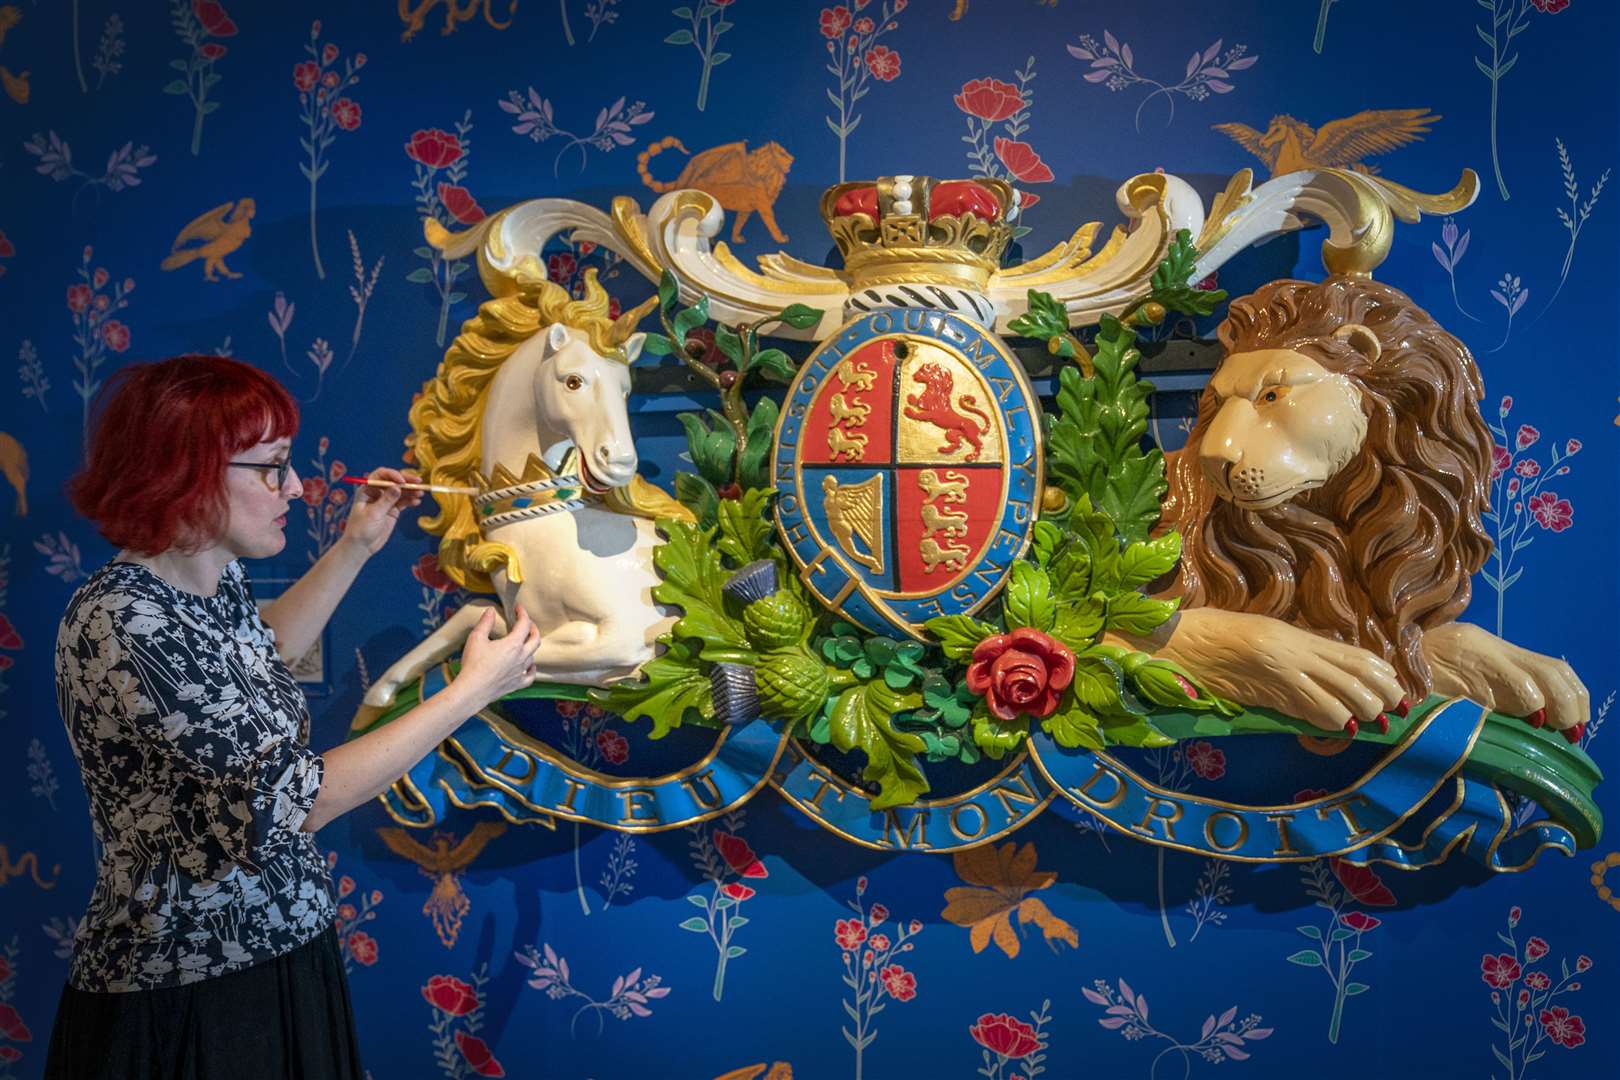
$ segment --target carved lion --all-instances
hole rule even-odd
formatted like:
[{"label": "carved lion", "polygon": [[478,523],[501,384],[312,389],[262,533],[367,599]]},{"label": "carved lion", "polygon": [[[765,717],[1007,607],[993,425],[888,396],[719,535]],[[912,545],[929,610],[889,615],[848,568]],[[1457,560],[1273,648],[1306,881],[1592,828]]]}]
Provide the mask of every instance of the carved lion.
[{"label": "carved lion", "polygon": [[1385,712],[1438,691],[1578,735],[1589,714],[1588,692],[1566,663],[1519,648],[1477,627],[1456,622],[1469,603],[1472,578],[1493,550],[1480,518],[1487,505],[1493,441],[1478,409],[1483,384],[1468,349],[1400,291],[1369,280],[1335,276],[1321,283],[1279,280],[1234,303],[1217,333],[1226,353],[1200,399],[1197,420],[1185,449],[1167,456],[1169,491],[1159,529],[1176,528],[1183,537],[1183,558],[1166,595],[1180,595],[1184,609],[1155,639],[1134,643],[1180,663],[1218,693],[1295,716],[1331,731],[1376,721]]}]

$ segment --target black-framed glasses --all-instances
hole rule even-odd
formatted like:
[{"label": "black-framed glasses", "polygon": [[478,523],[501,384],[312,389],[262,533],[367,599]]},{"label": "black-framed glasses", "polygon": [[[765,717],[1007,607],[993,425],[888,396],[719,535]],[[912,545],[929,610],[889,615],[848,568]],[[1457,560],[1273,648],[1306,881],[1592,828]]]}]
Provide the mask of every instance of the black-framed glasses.
[{"label": "black-framed glasses", "polygon": [[271,485],[273,473],[273,485],[270,489],[279,493],[285,486],[287,477],[292,468],[290,457],[277,462],[260,463],[256,462],[228,462],[229,467],[241,467],[259,470],[265,473],[265,482]]}]

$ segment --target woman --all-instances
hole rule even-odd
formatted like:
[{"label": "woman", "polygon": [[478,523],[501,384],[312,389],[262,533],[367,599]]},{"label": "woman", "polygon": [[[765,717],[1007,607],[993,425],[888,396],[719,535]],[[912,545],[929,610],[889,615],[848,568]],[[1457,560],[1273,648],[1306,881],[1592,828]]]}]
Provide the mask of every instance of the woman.
[{"label": "woman", "polygon": [[[485,704],[532,683],[538,634],[522,611],[512,632],[492,641],[490,614],[466,638],[461,672],[448,688],[381,729],[317,755],[308,748],[309,708],[285,664],[309,650],[367,559],[386,544],[402,510],[417,505],[421,494],[394,487],[360,487],[340,538],[299,581],[260,614],[239,559],[273,557],[285,547],[286,510],[303,492],[289,455],[299,416],[292,399],[274,379],[245,364],[218,357],[185,356],[121,369],[109,382],[92,432],[86,468],[69,484],[70,499],[121,552],[76,592],[59,630],[56,657],[58,700],[86,786],[101,860],[52,1033],[47,1077],[361,1077],[353,1020],[335,929],[331,883],[313,831],[375,796]],[[414,478],[393,469],[376,469],[370,476],[397,484]]]}]

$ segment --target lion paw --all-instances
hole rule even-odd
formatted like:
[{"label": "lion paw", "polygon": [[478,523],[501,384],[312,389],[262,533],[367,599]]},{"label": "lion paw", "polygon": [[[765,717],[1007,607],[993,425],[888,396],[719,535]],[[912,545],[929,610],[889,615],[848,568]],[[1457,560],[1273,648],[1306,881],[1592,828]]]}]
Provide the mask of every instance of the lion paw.
[{"label": "lion paw", "polygon": [[1586,687],[1566,662],[1521,648],[1471,624],[1453,623],[1424,632],[1423,651],[1433,670],[1435,692],[1467,698],[1502,714],[1524,718],[1534,726],[1548,726],[1563,733],[1570,742],[1579,741],[1590,715],[1590,698]]}]

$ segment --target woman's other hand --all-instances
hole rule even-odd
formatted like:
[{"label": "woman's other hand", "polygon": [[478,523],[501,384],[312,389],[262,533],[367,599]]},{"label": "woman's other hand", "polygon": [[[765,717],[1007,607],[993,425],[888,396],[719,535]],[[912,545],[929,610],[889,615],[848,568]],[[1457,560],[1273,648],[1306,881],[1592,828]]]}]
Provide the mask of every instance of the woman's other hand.
[{"label": "woman's other hand", "polygon": [[476,711],[505,695],[531,686],[537,678],[532,658],[540,643],[539,631],[522,607],[517,606],[517,620],[505,636],[492,639],[490,635],[495,626],[496,610],[492,607],[487,609],[465,639],[460,671],[452,684],[466,692]]},{"label": "woman's other hand", "polygon": [[[362,547],[368,556],[381,550],[393,531],[402,510],[413,508],[421,503],[424,492],[399,488],[366,485],[359,487],[345,525],[342,540]],[[382,467],[371,471],[366,478],[394,483],[422,483],[420,476],[414,472]]]}]

